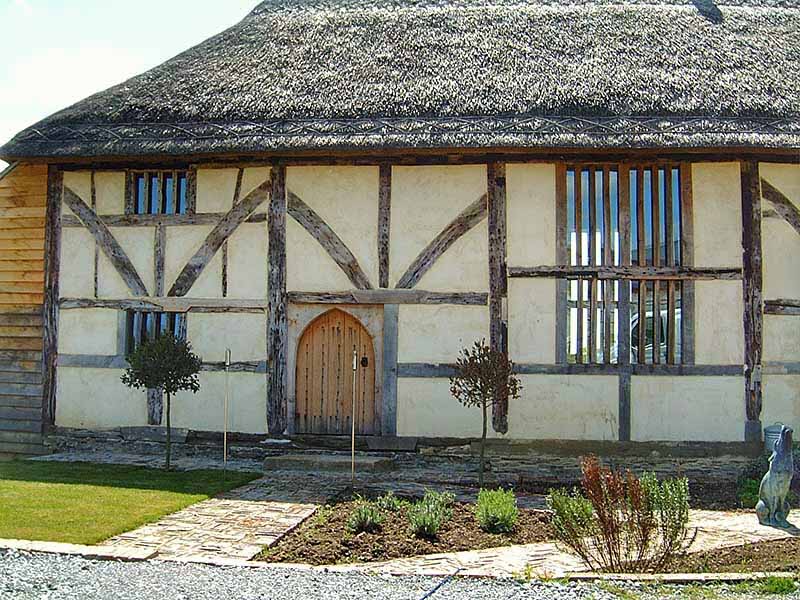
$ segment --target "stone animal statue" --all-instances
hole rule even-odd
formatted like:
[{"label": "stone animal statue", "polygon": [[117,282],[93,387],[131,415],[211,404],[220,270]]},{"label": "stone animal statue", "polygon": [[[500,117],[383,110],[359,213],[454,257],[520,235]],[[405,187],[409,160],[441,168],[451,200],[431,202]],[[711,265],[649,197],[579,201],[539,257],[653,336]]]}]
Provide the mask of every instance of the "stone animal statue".
[{"label": "stone animal statue", "polygon": [[774,443],[774,449],[769,460],[769,469],[762,479],[759,490],[759,500],[756,506],[756,511],[760,524],[765,525],[786,528],[791,526],[787,520],[790,508],[787,498],[793,474],[792,434],[793,430],[787,426],[783,426],[778,440]]}]

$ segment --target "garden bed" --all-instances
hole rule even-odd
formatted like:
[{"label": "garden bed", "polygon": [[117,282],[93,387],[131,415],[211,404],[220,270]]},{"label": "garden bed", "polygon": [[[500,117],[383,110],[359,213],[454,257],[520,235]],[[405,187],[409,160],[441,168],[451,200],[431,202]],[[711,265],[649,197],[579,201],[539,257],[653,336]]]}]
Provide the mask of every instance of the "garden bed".
[{"label": "garden bed", "polygon": [[444,522],[438,534],[430,539],[413,535],[408,521],[408,505],[404,505],[393,511],[381,511],[384,518],[379,529],[373,532],[350,533],[348,521],[358,501],[347,499],[324,507],[273,547],[265,550],[256,560],[272,562],[306,563],[316,565],[380,561],[429,554],[482,549],[550,540],[553,536],[549,513],[540,510],[520,509],[518,520],[512,532],[505,534],[488,533],[481,529],[475,515],[475,505],[459,503],[452,504],[452,516]]},{"label": "garden bed", "polygon": [[768,541],[721,549],[717,549],[684,555],[675,558],[665,571],[669,573],[708,573],[712,572],[725,573],[740,572],[744,573],[757,572],[791,572],[800,574],[800,536],[788,539]]}]

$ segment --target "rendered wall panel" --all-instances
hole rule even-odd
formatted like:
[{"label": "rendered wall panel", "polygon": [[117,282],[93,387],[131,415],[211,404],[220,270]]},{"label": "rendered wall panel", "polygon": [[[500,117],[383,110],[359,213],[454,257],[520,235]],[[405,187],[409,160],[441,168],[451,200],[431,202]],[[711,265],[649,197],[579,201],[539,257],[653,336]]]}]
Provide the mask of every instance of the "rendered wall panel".
[{"label": "rendered wall panel", "polygon": [[399,362],[423,362],[440,363],[455,362],[461,349],[470,346],[476,341],[485,338],[488,344],[488,310],[485,306],[409,305],[401,305],[399,311],[399,327],[398,354]]},{"label": "rendered wall panel", "polygon": [[59,311],[59,346],[58,350],[60,354],[104,355],[109,356],[117,354],[118,327],[119,315],[118,311],[106,309],[74,309]]}]

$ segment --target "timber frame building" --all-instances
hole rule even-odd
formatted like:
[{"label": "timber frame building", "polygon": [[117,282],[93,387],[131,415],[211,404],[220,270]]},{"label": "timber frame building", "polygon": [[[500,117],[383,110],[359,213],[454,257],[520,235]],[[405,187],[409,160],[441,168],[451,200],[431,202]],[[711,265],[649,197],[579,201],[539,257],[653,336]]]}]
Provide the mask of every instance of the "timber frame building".
[{"label": "timber frame building", "polygon": [[761,423],[800,421],[800,7],[790,0],[551,1],[547,0],[266,0],[240,23],[154,69],[55,114],[20,133],[0,149],[11,167],[0,176],[0,452],[36,452],[49,429],[101,429],[162,424],[161,393],[130,391],[120,381],[126,354],[143,340],[166,330],[188,338],[204,361],[200,393],[175,399],[173,425],[199,431],[222,430],[225,348],[232,349],[230,430],[254,434],[345,434],[353,418],[364,436],[469,438],[480,434],[480,418],[450,397],[448,380],[459,349],[483,338],[510,356],[523,383],[522,398],[494,406],[492,436],[521,440],[751,442],[761,439]]}]

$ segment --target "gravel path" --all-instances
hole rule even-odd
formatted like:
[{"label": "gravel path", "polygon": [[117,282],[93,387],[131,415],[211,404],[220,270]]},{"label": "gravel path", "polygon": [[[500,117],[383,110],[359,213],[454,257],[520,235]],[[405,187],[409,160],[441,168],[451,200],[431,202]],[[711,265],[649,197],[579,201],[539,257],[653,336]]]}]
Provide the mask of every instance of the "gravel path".
[{"label": "gravel path", "polygon": [[[695,595],[691,589],[675,587],[641,587],[636,585],[532,583],[483,579],[379,576],[357,573],[332,573],[275,568],[225,568],[169,562],[142,562],[128,563],[86,560],[78,557],[0,551],[0,598],[19,600],[45,599],[116,600],[229,600],[299,600],[308,599],[433,600],[463,599],[474,600],[526,599],[549,600],[600,600],[698,597],[705,600],[711,598],[751,599],[752,594],[725,587],[703,588],[702,595]],[[792,598],[800,598],[796,592]]]}]

